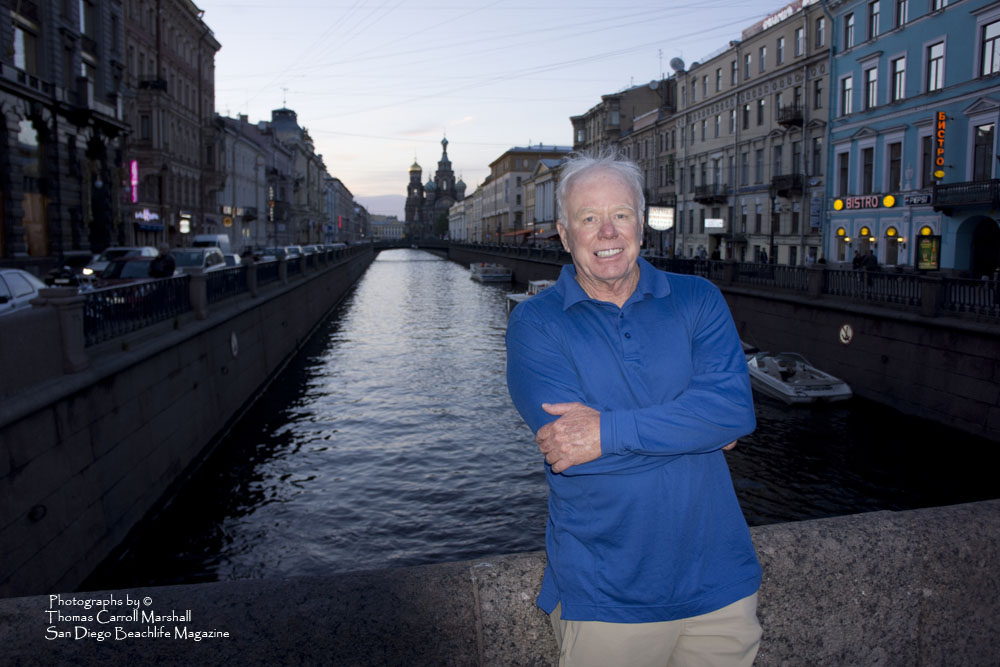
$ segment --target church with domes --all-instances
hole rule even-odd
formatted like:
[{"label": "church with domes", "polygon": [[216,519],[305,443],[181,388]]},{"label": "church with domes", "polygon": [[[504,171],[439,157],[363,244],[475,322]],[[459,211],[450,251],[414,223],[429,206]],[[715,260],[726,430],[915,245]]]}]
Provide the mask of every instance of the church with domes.
[{"label": "church with domes", "polygon": [[405,207],[405,221],[407,234],[412,239],[441,237],[448,232],[448,211],[453,204],[464,199],[466,186],[461,179],[456,181],[447,152],[448,139],[443,138],[441,142],[442,146],[442,155],[433,178],[424,183],[422,181],[422,169],[416,160],[410,168]]}]

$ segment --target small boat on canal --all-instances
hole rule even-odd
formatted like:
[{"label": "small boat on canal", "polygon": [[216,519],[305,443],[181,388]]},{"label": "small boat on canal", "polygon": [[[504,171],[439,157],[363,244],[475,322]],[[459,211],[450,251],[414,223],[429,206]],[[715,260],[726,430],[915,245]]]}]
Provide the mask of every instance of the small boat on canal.
[{"label": "small boat on canal", "polygon": [[828,402],[845,400],[851,398],[852,391],[846,382],[814,367],[803,357],[796,353],[788,352],[774,353],[753,349],[746,352],[749,373],[752,387],[760,393],[782,401],[788,404],[805,404],[817,402]]},{"label": "small boat on canal", "polygon": [[528,283],[527,291],[522,293],[509,293],[506,295],[507,299],[507,310],[509,314],[516,305],[545,289],[555,284],[556,280],[535,280]]},{"label": "small boat on canal", "polygon": [[470,265],[470,277],[473,279],[483,283],[502,282],[510,282],[512,279],[512,272],[510,268],[498,263],[481,262],[479,263],[474,263]]}]

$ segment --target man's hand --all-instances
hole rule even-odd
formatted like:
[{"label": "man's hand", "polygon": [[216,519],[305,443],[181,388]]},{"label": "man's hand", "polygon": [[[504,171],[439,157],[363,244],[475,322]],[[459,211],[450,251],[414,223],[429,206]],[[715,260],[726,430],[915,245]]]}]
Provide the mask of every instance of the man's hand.
[{"label": "man's hand", "polygon": [[734,440],[721,448],[725,451],[729,451],[733,449],[737,444],[738,440]]},{"label": "man's hand", "polygon": [[553,473],[560,473],[572,466],[595,460],[601,455],[600,432],[600,412],[577,402],[551,404],[543,403],[542,407],[548,414],[560,416],[556,420],[540,428],[536,435],[536,442],[550,465]]}]

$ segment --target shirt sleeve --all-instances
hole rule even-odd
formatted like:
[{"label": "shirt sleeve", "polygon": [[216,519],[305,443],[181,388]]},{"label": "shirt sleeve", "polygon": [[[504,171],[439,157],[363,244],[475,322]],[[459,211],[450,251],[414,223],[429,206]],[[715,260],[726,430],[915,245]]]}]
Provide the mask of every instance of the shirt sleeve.
[{"label": "shirt sleeve", "polygon": [[[560,474],[569,475],[629,473],[662,463],[662,457],[712,452],[753,431],[756,425],[745,357],[726,302],[714,286],[709,290],[697,290],[696,310],[693,316],[691,345],[694,373],[687,387],[672,399],[662,404],[630,410],[606,410],[601,412],[601,458],[570,468]],[[577,401],[587,404],[571,361],[557,340],[539,323],[520,318],[509,322],[507,334],[507,374],[508,388],[514,405],[533,432],[557,418],[543,411],[540,404]]]},{"label": "shirt sleeve", "polygon": [[694,372],[687,387],[671,400],[662,404],[631,410],[604,411],[601,416],[601,434],[602,452],[610,455],[632,453],[655,455],[710,452],[717,449],[753,431],[756,425],[751,389],[745,356],[727,304],[718,289],[712,286],[694,291],[694,301],[699,304],[694,317],[690,343]]}]

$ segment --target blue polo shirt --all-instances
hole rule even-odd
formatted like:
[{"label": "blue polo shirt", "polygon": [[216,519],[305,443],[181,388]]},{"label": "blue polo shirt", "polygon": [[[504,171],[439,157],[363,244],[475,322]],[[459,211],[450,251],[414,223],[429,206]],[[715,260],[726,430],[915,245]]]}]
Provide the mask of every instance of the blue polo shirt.
[{"label": "blue polo shirt", "polygon": [[545,463],[550,492],[546,544],[548,561],[537,605],[549,614],[560,601],[563,619],[620,622],[653,622],[685,618],[714,611],[757,591],[762,575],[733,487],[722,447],[756,428],[746,360],[727,305],[717,287],[702,278],[661,272],[641,258],[638,285],[623,307],[589,298],[575,279],[575,266],[565,265],[556,284],[514,308],[507,329],[507,382],[514,405],[533,431],[556,418],[542,410],[541,403],[580,402],[601,412],[601,457],[555,475]]}]

